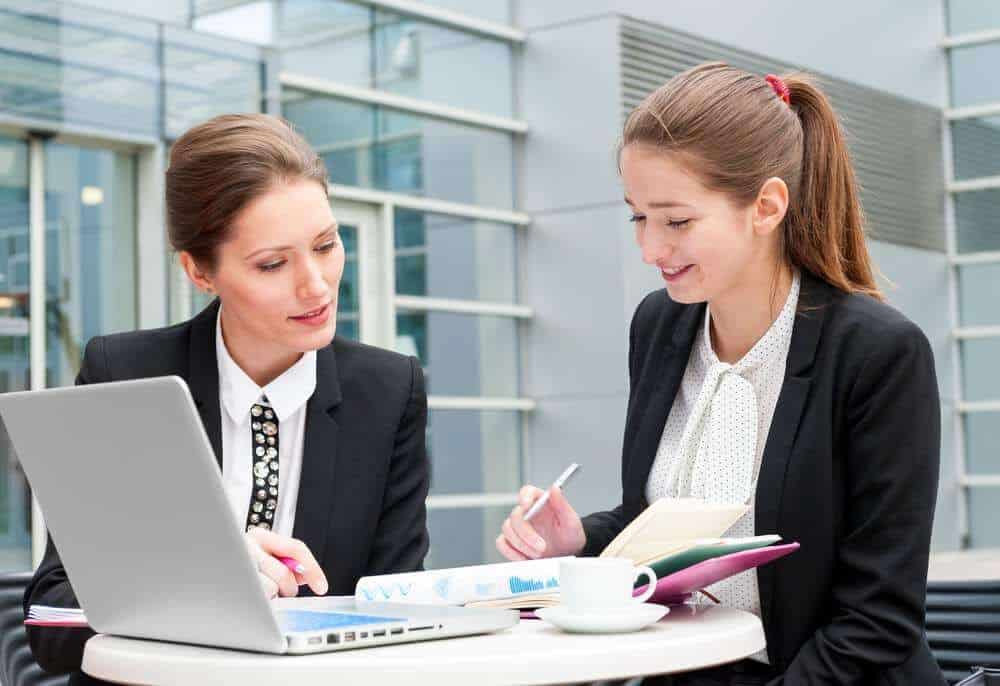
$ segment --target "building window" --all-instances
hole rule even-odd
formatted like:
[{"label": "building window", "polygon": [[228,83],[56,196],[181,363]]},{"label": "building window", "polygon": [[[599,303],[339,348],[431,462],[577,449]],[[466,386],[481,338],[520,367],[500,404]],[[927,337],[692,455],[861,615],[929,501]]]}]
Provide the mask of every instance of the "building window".
[{"label": "building window", "polygon": [[955,353],[959,366],[957,409],[953,426],[964,452],[958,460],[960,542],[963,546],[994,547],[1000,544],[1000,534],[992,523],[996,517],[996,490],[1000,485],[1000,461],[996,447],[1000,438],[1000,362],[1000,312],[995,305],[1000,299],[1000,166],[1000,87],[994,75],[1000,65],[1000,5],[964,0],[947,0],[949,35],[944,42],[949,61],[951,108],[946,110],[952,151],[947,180],[953,214],[949,219],[949,254],[955,278],[951,281],[957,290],[957,319],[954,323]]},{"label": "building window", "polygon": [[310,142],[323,158],[333,184],[369,188],[489,207],[508,209],[513,205],[513,148],[511,134],[503,132],[394,111],[378,106],[286,88],[283,92],[282,113]]},{"label": "building window", "polygon": [[505,117],[512,117],[512,47],[505,41],[480,36],[353,3],[327,0],[285,0],[279,4],[279,41],[283,71],[320,78],[344,84],[404,95],[445,105]]}]

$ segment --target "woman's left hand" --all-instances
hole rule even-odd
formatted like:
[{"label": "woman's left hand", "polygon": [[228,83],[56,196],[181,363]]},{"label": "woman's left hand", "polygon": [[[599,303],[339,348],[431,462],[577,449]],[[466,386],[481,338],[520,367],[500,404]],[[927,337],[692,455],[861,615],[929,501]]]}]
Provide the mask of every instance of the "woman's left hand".
[{"label": "woman's left hand", "polygon": [[[248,548],[257,565],[263,589],[269,599],[277,596],[290,597],[297,595],[299,585],[307,584],[316,595],[325,595],[328,590],[328,582],[322,569],[306,545],[297,539],[283,536],[270,531],[255,527],[245,534]],[[293,573],[278,557],[289,557],[299,563],[299,567]]]}]

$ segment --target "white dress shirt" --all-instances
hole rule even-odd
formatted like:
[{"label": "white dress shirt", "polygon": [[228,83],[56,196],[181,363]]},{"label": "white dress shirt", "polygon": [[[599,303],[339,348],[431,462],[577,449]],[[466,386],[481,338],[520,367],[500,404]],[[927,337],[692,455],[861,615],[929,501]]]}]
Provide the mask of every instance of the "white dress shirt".
[{"label": "white dress shirt", "polygon": [[220,309],[216,327],[216,347],[219,381],[219,395],[221,411],[223,484],[238,526],[242,531],[245,527],[251,500],[253,484],[253,465],[250,411],[252,406],[266,396],[278,419],[278,455],[279,467],[278,502],[272,530],[284,536],[292,536],[302,465],[307,401],[314,392],[316,384],[316,351],[305,352],[296,363],[262,389],[232,359],[223,340]]},{"label": "white dress shirt", "polygon": [[[717,503],[750,505],[750,510],[724,535],[737,537],[754,536],[754,495],[764,449],[784,377],[800,290],[800,275],[796,273],[784,306],[775,321],[746,355],[734,364],[721,362],[711,346],[710,311],[707,307],[703,324],[696,336],[681,385],[669,414],[646,486],[647,502],[663,497],[694,497]],[[713,585],[707,589],[725,605],[749,611],[759,616],[761,611],[756,571],[752,569]],[[751,656],[766,662],[766,651]]]}]

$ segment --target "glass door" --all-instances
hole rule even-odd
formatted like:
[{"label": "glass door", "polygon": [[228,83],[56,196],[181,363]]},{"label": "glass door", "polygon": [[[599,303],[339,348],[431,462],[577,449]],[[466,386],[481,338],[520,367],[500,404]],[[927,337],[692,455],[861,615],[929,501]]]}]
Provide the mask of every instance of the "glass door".
[{"label": "glass door", "polygon": [[377,282],[381,271],[370,257],[376,242],[376,231],[377,213],[371,206],[332,199],[331,203],[334,216],[338,223],[340,236],[345,250],[345,266],[339,290],[336,334],[343,337],[378,345],[375,320],[378,309]]},{"label": "glass door", "polygon": [[[137,320],[136,261],[136,152],[54,139],[44,140],[0,134],[0,393],[73,384],[86,342],[93,336],[135,328]],[[30,569],[44,549],[45,529],[16,456],[0,420],[0,573]]]},{"label": "glass door", "polygon": [[[29,189],[29,143],[25,140],[0,136],[0,392],[27,390],[30,386],[29,293],[30,202]],[[9,442],[5,429],[0,421],[0,572],[31,569],[31,499],[24,475]]]},{"label": "glass door", "polygon": [[73,385],[87,340],[95,336],[135,329],[137,323],[136,252],[136,155],[132,152],[71,144],[55,140],[44,145],[45,221],[45,335],[46,339],[45,386]]}]

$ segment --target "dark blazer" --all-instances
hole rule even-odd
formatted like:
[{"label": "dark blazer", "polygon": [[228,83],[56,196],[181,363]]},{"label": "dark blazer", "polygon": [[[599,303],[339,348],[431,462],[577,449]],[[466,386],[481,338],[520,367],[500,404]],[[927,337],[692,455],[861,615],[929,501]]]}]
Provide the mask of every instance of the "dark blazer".
[{"label": "dark blazer", "polygon": [[[425,450],[426,400],[422,371],[416,359],[335,337],[331,344],[317,352],[317,384],[307,406],[302,468],[293,535],[309,547],[327,575],[330,594],[351,594],[360,575],[420,570],[428,547],[425,502],[429,484],[429,468]],[[179,376],[186,380],[221,468],[221,422],[215,331],[219,303],[215,301],[191,320],[168,328],[97,337],[88,343],[76,384],[94,383],[170,375]],[[80,669],[84,643],[93,633],[87,629],[28,628],[29,641],[36,659],[47,671],[62,672]],[[51,538],[44,558],[25,592],[24,605],[79,606]],[[81,683],[90,683],[85,675],[76,674]]]},{"label": "dark blazer", "polygon": [[[939,468],[940,408],[932,351],[921,330],[897,311],[867,296],[846,294],[804,272],[784,380],[764,451],[755,498],[755,531],[802,543],[797,553],[757,570],[769,661],[784,675],[771,682],[776,685],[945,684],[926,642],[924,631],[925,588]],[[678,391],[706,305],[675,304],[663,290],[648,295],[635,312],[630,331],[630,389],[622,461],[623,504],[610,511],[585,517],[586,554],[596,554],[646,507],[645,487],[669,410]]]}]

